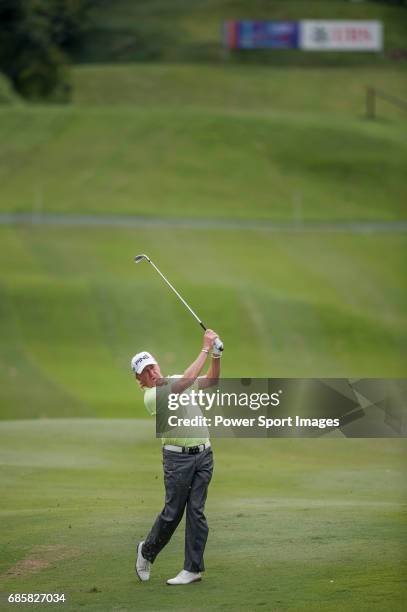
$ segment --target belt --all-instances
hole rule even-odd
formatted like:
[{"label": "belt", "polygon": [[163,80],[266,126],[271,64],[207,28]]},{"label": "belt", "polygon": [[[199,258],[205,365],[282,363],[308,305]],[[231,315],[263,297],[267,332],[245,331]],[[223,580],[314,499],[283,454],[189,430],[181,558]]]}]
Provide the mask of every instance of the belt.
[{"label": "belt", "polygon": [[211,447],[211,442],[206,443],[188,447],[171,445],[168,444],[163,446],[164,449],[170,451],[179,453],[194,454],[198,454]]}]

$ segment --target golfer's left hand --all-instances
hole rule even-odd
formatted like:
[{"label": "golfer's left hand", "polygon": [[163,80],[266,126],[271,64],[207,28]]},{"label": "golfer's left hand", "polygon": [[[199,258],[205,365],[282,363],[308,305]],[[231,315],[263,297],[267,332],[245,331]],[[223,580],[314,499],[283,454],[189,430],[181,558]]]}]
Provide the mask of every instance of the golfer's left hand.
[{"label": "golfer's left hand", "polygon": [[218,336],[218,334],[214,331],[210,329],[207,329],[204,334],[203,343],[203,345],[204,349],[211,350],[213,346],[215,340]]}]

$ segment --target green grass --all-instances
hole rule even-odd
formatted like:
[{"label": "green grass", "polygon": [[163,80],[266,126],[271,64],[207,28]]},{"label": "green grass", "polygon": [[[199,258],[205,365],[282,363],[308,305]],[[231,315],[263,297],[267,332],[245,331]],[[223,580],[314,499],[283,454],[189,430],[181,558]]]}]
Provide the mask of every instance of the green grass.
[{"label": "green grass", "polygon": [[[166,372],[182,371],[199,347],[199,329],[149,269],[133,266],[132,257],[138,252],[148,252],[181,289],[207,323],[219,330],[226,342],[224,373],[230,376],[405,376],[406,323],[405,319],[406,287],[404,279],[405,235],[273,234],[250,230],[153,228],[148,229],[0,228],[1,356],[0,414],[3,418],[41,416],[141,416],[144,410],[128,370],[128,358],[143,346],[157,353]],[[70,107],[25,107],[0,109],[0,211],[145,215],[151,217],[268,220],[405,220],[406,121],[389,109],[379,122],[368,122],[358,117],[357,102],[365,71],[355,70],[349,78],[349,96],[340,95],[348,79],[344,71],[276,71],[266,86],[263,69],[252,70],[182,66],[139,68],[139,73],[128,66],[105,71],[88,67],[77,70],[77,104]],[[378,86],[404,91],[404,76],[399,72],[368,73]],[[245,97],[245,78],[252,80]]]},{"label": "green grass", "polygon": [[0,229],[0,338],[0,414],[2,418],[30,418],[34,416],[144,416],[142,399],[128,366],[131,355],[144,348],[156,354],[166,375],[183,371],[200,349],[200,329],[148,265],[134,266],[133,255],[146,251],[209,325],[221,333],[226,347],[223,362],[224,376],[291,377],[405,377],[406,322],[405,324],[406,286],[404,271],[406,240],[405,234],[275,234],[259,231],[228,230],[130,229],[4,227]]},{"label": "green grass", "polygon": [[21,101],[18,95],[14,92],[10,83],[6,77],[0,72],[0,106],[4,104],[17,104]]},{"label": "green grass", "polygon": [[268,113],[184,110],[141,109],[128,107],[90,108],[40,108],[0,110],[0,179],[2,187],[0,211],[111,213],[159,216],[296,220],[369,219],[390,220],[405,218],[407,144],[404,136],[406,123],[399,122],[371,124],[363,120],[280,111]]},{"label": "green grass", "polygon": [[[283,20],[316,19],[356,19],[381,20],[384,25],[385,54],[398,49],[404,49],[407,31],[405,7],[387,6],[382,2],[357,2],[325,0],[276,0],[271,3],[264,0],[253,0],[249,2],[242,0],[202,0],[198,3],[181,0],[173,0],[170,5],[165,1],[104,0],[98,3],[93,13],[92,25],[77,56],[78,60],[88,62],[114,62],[156,60],[165,61],[206,61],[219,62],[222,56],[221,35],[221,24],[226,19]],[[384,58],[376,54],[312,53],[301,53],[296,51],[238,53],[236,60],[280,64],[339,64],[382,63]]]},{"label": "green grass", "polygon": [[[201,610],[263,610],[304,612],[315,609],[322,612],[404,610],[405,594],[404,481],[405,442],[401,440],[219,440],[214,444],[215,470],[206,508],[210,527],[204,580],[185,591],[167,589],[165,580],[181,570],[183,559],[183,523],[155,563],[150,583],[140,584],[134,574],[135,543],[147,533],[163,502],[163,492],[159,442],[153,440],[153,421],[82,420],[1,422],[0,426],[0,473],[2,492],[1,516],[3,541],[0,551],[0,582],[2,597],[11,592],[64,592],[67,596],[66,610]],[[20,606],[5,606],[1,609],[24,609]],[[32,604],[29,609],[43,609]]]},{"label": "green grass", "polygon": [[[72,73],[74,103],[82,105],[129,105],[133,107],[154,108],[161,107],[177,109],[195,107],[202,111],[206,109],[221,110],[230,112],[247,111],[271,114],[277,111],[338,115],[352,119],[360,118],[365,112],[365,86],[372,86],[407,100],[407,80],[405,71],[400,68],[357,67],[351,68],[284,68],[260,66],[215,66],[189,63],[181,64],[156,64],[114,64],[75,66]],[[407,114],[387,102],[378,101],[378,115],[383,119],[405,119]]]},{"label": "green grass", "polygon": [[[134,542],[145,534],[162,503],[159,444],[153,441],[153,421],[146,422],[142,396],[129,370],[129,357],[145,347],[157,356],[165,373],[180,373],[200,349],[200,329],[147,265],[135,268],[133,255],[147,251],[207,322],[221,333],[226,348],[222,366],[225,377],[406,377],[406,234],[280,233],[240,229],[179,229],[157,225],[149,228],[0,227],[0,467],[2,543],[0,550],[0,592],[67,592],[69,610],[184,610],[361,611],[404,610],[403,477],[405,444],[398,440],[244,440],[216,443],[216,472],[207,508],[211,527],[205,581],[189,590],[184,602],[163,584],[182,567],[182,532],[178,533],[155,566],[151,583],[142,586],[133,577]],[[406,81],[401,71],[284,71],[259,68],[140,64],[136,66],[75,68],[73,106],[0,108],[0,211],[145,215],[151,217],[263,220],[396,220],[405,218],[406,121],[402,113],[380,103],[377,123],[363,120],[363,85],[372,84],[406,97]],[[184,15],[192,4],[176,2],[168,15],[189,32],[198,58],[219,51],[213,28],[225,10],[225,4],[202,2],[191,20]],[[119,1],[100,17],[101,28],[108,18],[119,58],[127,38],[116,33],[138,23]],[[153,14],[163,3],[126,3],[136,17],[146,10],[145,29],[160,27]],[[364,2],[367,10],[400,16],[400,11]],[[323,11],[324,3],[301,3],[301,11]],[[184,48],[174,46],[174,60],[193,49],[187,40]],[[345,3],[354,17],[363,10],[359,3]],[[299,10],[300,2],[289,2],[286,11]],[[332,1],[330,8],[344,10],[345,4]],[[196,18],[210,9],[211,19]]]},{"label": "green grass", "polygon": [[378,121],[364,120],[364,85],[369,84],[407,99],[407,81],[402,71],[389,69],[315,70],[201,66],[189,65],[158,65],[81,67],[74,70],[74,105],[67,107],[25,107],[0,109],[0,149],[1,211],[109,213],[161,216],[295,220],[366,219],[393,220],[405,217],[406,186],[405,163],[407,157],[405,113],[384,101],[378,101]]}]

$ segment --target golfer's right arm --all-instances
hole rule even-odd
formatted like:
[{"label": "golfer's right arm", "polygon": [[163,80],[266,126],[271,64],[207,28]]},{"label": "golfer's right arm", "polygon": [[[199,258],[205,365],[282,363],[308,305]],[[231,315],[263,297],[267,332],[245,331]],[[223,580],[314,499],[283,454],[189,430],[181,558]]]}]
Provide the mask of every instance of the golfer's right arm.
[{"label": "golfer's right arm", "polygon": [[195,360],[184,372],[182,378],[178,379],[171,387],[172,392],[177,393],[181,393],[186,389],[192,385],[201,372],[205,364],[210,351],[212,349],[214,341],[218,336],[218,334],[212,330],[209,329],[205,331],[203,339],[203,347]]}]

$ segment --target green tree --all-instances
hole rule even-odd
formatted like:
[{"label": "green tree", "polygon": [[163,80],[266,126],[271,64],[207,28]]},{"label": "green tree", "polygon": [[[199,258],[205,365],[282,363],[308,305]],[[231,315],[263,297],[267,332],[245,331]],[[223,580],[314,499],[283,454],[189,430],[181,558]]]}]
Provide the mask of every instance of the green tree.
[{"label": "green tree", "polygon": [[78,43],[85,27],[87,13],[91,5],[90,0],[0,0],[0,68],[10,79],[16,90],[28,99],[49,99],[63,101],[69,98],[70,87],[68,66],[69,62],[69,53]]}]

